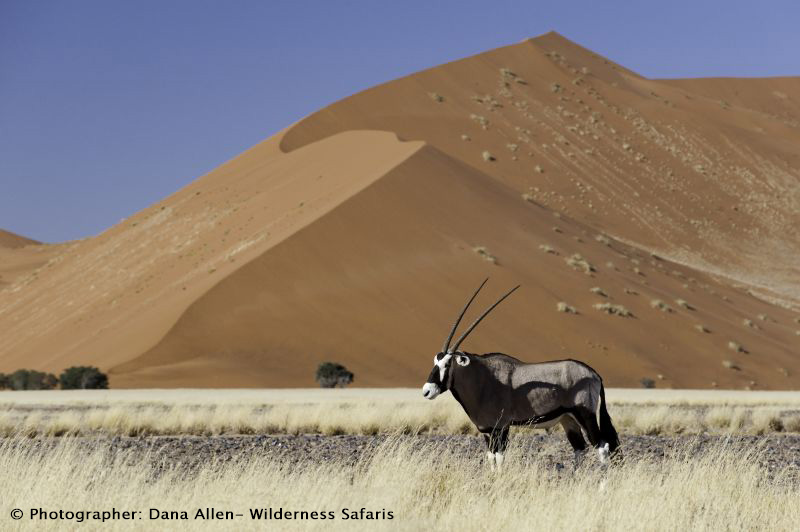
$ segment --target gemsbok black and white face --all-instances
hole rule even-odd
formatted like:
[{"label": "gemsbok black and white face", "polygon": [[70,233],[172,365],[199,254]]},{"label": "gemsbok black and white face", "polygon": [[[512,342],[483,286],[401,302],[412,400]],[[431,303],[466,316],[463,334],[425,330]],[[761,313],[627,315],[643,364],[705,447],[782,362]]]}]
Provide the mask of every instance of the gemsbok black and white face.
[{"label": "gemsbok black and white face", "polygon": [[468,366],[470,361],[468,356],[460,353],[448,353],[440,352],[433,358],[434,366],[426,382],[423,386],[423,397],[430,400],[434,399],[439,395],[449,389],[452,377],[453,367],[453,362],[461,366]]}]

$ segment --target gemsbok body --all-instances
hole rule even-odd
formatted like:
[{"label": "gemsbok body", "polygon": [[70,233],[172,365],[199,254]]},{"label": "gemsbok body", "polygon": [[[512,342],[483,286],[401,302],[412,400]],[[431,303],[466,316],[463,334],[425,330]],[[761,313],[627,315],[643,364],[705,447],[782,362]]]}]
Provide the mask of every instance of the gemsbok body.
[{"label": "gemsbok body", "polygon": [[603,382],[599,374],[586,364],[575,360],[561,360],[538,363],[526,363],[502,353],[491,353],[480,355],[459,351],[459,346],[484,317],[519,287],[515,287],[477,318],[454,344],[450,343],[460,322],[470,305],[486,282],[485,280],[467,303],[454,325],[441,351],[434,358],[434,366],[423,388],[424,397],[431,400],[449,390],[484,437],[488,448],[487,459],[492,467],[502,465],[510,428],[514,424],[546,429],[560,423],[574,451],[577,466],[586,450],[586,438],[597,451],[600,461],[605,464],[619,446],[618,436],[607,411]]}]

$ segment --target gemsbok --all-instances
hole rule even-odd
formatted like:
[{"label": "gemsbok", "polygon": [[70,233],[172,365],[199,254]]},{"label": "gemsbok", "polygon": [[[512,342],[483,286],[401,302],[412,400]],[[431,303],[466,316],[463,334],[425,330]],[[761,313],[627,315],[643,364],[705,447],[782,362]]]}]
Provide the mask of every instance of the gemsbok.
[{"label": "gemsbok", "polygon": [[502,353],[491,353],[480,355],[459,351],[459,347],[474,328],[498,305],[519,287],[512,289],[480,315],[451,346],[451,341],[463,316],[486,282],[488,277],[474,293],[458,316],[442,349],[434,358],[434,366],[423,388],[423,396],[430,400],[449,390],[484,437],[488,448],[487,460],[492,468],[502,466],[507,445],[510,425],[524,425],[539,428],[548,428],[560,423],[575,454],[576,467],[580,462],[586,450],[585,436],[597,451],[601,463],[605,464],[619,446],[618,436],[607,411],[603,381],[599,374],[585,363],[570,359],[536,363],[526,363]]}]

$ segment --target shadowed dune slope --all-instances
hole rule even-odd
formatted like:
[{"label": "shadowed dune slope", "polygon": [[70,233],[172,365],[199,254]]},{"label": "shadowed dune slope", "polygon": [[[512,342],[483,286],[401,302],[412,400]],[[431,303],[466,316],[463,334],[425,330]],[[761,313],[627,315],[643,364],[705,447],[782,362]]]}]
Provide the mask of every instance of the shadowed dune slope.
[{"label": "shadowed dune slope", "polygon": [[[787,381],[777,368],[794,367],[788,311],[777,311],[781,323],[769,323],[769,333],[742,330],[741,316],[763,312],[770,306],[713,282],[710,278],[609,239],[596,240],[597,232],[566,217],[556,217],[545,207],[521,200],[514,190],[431,147],[425,147],[357,195],[223,280],[190,307],[162,342],[143,356],[115,369],[119,383],[147,379],[169,387],[192,375],[195,385],[283,386],[288,382],[312,383],[310,370],[323,360],[339,360],[354,371],[362,385],[420,384],[467,291],[487,275],[493,278],[482,305],[516,282],[525,286],[466,342],[465,349],[481,352],[499,348],[529,360],[578,356],[600,370],[610,382],[636,386],[639,376],[662,374],[668,383],[701,388],[712,380],[731,387],[753,380],[778,387]],[[751,364],[745,355],[725,354],[729,336],[759,345],[758,363]],[[607,302],[625,305],[635,317],[610,316],[592,307]],[[598,271],[586,273],[565,260],[578,252]],[[560,300],[572,302],[580,314],[557,313],[555,306]],[[741,359],[742,372],[723,368],[722,357]],[[666,312],[651,307],[652,299],[661,299],[674,309]],[[674,303],[679,297],[693,302],[691,311]],[[714,334],[696,331],[696,324],[704,323]],[[590,292],[598,284],[606,296]],[[542,245],[550,246],[554,252],[543,252]]]},{"label": "shadowed dune slope", "polygon": [[[382,84],[320,110],[154,205],[94,238],[57,245],[18,248],[47,250],[46,260],[0,287],[0,372],[25,366],[56,371],[73,364],[94,364],[110,371],[112,387],[162,387],[312,386],[315,366],[324,359],[345,363],[362,386],[420,386],[459,308],[484,276],[492,279],[471,315],[515,284],[524,285],[473,333],[462,348],[474,352],[500,350],[530,361],[575,357],[597,367],[610,386],[638,386],[644,377],[663,387],[794,388],[800,373],[798,305],[800,198],[800,98],[798,78],[755,80],[648,80],[553,33]],[[626,317],[607,313],[604,308],[632,314]]]}]

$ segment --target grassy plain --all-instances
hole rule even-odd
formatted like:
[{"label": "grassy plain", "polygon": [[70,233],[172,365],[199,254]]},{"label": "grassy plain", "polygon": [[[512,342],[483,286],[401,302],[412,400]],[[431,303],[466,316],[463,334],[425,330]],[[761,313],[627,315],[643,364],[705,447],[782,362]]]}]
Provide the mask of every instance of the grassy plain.
[{"label": "grassy plain", "polygon": [[[146,454],[108,453],[102,441],[89,453],[72,438],[59,439],[56,448],[45,454],[12,438],[0,444],[0,467],[5,475],[0,491],[3,530],[77,528],[75,521],[29,520],[29,509],[136,509],[144,512],[142,521],[84,522],[80,529],[129,530],[153,527],[172,530],[332,529],[337,530],[623,530],[792,530],[800,520],[800,486],[777,475],[771,479],[759,465],[758,448],[744,453],[722,442],[702,450],[679,448],[658,459],[627,460],[606,470],[588,461],[575,472],[569,469],[556,470],[534,457],[522,456],[512,444],[505,470],[500,474],[489,471],[478,458],[468,459],[443,445],[413,446],[413,438],[396,435],[355,463],[343,462],[291,464],[253,453],[225,463],[212,461],[195,470],[183,470],[179,464],[164,464],[157,469]],[[334,520],[252,521],[249,511],[253,508],[333,512]],[[231,521],[200,521],[192,519],[197,509],[210,507],[243,514]],[[390,520],[343,520],[343,509],[358,511],[362,508],[395,516]],[[187,512],[187,521],[149,521],[149,510]],[[25,517],[16,523],[7,518],[12,507],[24,509]]]},{"label": "grassy plain", "polygon": [[[458,403],[446,394],[432,402],[425,400],[417,389],[354,389],[222,390],[129,390],[16,392],[0,393],[0,435],[83,435],[98,434],[121,435],[176,435],[316,433],[329,434],[426,433],[470,433],[475,430]],[[762,434],[770,432],[800,432],[800,392],[608,389],[609,412],[619,431],[631,434]]]},{"label": "grassy plain", "polygon": [[[766,446],[736,439],[741,435],[799,431],[800,393],[669,390],[608,390],[609,410],[622,434],[670,434],[678,441],[655,454],[639,454],[604,469],[590,459],[577,469],[555,467],[540,454],[525,452],[513,437],[501,475],[487,470],[480,454],[459,452],[445,439],[415,438],[420,433],[469,433],[473,430],[456,401],[446,395],[430,403],[416,390],[294,390],[129,390],[62,392],[12,392],[0,394],[0,461],[0,529],[44,529],[131,530],[155,526],[171,530],[329,529],[366,530],[454,529],[465,530],[704,530],[737,529],[792,530],[800,520],[800,483],[783,467],[766,468]],[[119,437],[176,435],[203,446],[202,436],[310,432],[326,434],[383,434],[381,443],[360,455],[327,459],[297,460],[259,448],[192,463],[163,459],[145,446],[121,449],[112,445]],[[112,508],[142,510],[142,519],[101,523],[30,519],[30,509],[100,510]],[[250,509],[333,512],[333,520],[252,520]],[[243,514],[233,520],[200,521],[193,519],[196,509],[209,507]],[[394,519],[345,521],[343,511],[363,508]],[[149,511],[187,511],[188,520],[151,521]],[[685,434],[719,434],[699,445]],[[14,522],[8,517],[13,508],[24,509],[24,519]]]}]

